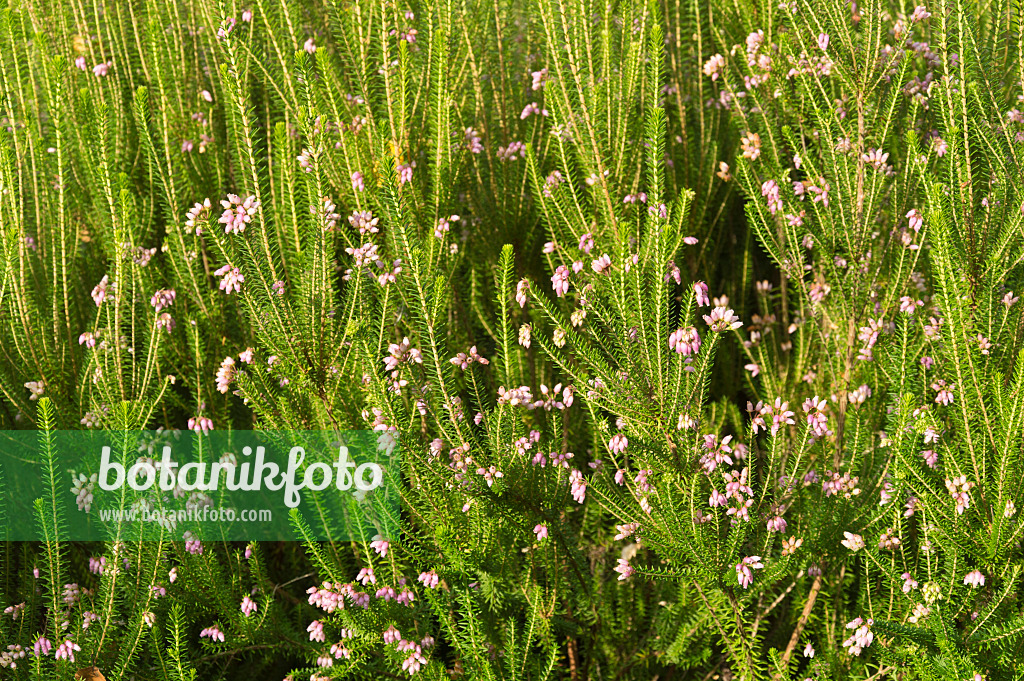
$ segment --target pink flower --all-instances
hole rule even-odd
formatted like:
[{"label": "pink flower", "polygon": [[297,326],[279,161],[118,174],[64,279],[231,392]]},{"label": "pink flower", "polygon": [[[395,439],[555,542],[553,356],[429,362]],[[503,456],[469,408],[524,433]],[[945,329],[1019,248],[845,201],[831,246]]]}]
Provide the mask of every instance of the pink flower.
[{"label": "pink flower", "polygon": [[245,281],[244,275],[242,275],[237,267],[226,264],[214,272],[215,275],[223,277],[219,285],[220,290],[223,290],[227,295],[233,292],[240,292],[240,284]]},{"label": "pink flower", "polygon": [[911,209],[906,215],[908,222],[910,228],[918,233],[924,224],[923,215],[916,209]]},{"label": "pink flower", "polygon": [[513,141],[507,147],[499,146],[497,156],[501,161],[514,161],[521,157],[516,154],[521,154],[523,159],[525,156],[525,144],[521,141]]},{"label": "pink flower", "polygon": [[176,293],[173,289],[167,290],[162,289],[156,291],[151,298],[150,304],[154,307],[156,312],[158,313],[163,309],[171,306],[176,298]]},{"label": "pink flower", "polygon": [[624,453],[628,446],[628,439],[620,433],[613,435],[608,444],[609,450],[613,453]]},{"label": "pink flower", "polygon": [[155,321],[155,326],[157,330],[162,330],[171,333],[175,327],[176,323],[172,316],[168,313],[163,313],[158,315]]},{"label": "pink flower", "polygon": [[909,296],[904,296],[900,298],[900,312],[908,314],[913,314],[916,310],[916,308],[924,305],[923,301],[913,299]]},{"label": "pink flower", "polygon": [[371,541],[370,546],[373,549],[382,557],[386,557],[390,545],[389,541],[385,540],[378,534],[373,537],[373,541]]},{"label": "pink flower", "polygon": [[826,282],[816,282],[810,286],[809,296],[813,304],[820,304],[827,296],[831,292],[831,288]]},{"label": "pink flower", "polygon": [[445,234],[449,232],[451,228],[451,223],[460,221],[461,217],[458,215],[452,215],[447,217],[442,217],[438,219],[438,223],[434,230],[434,236],[439,239],[443,238]]},{"label": "pink flower", "polygon": [[241,610],[247,618],[257,611],[257,603],[247,595],[242,599],[240,607]]},{"label": "pink flower", "polygon": [[365,187],[363,175],[358,171],[356,171],[351,174],[350,180],[351,179],[353,190],[360,192],[364,191]]},{"label": "pink flower", "polygon": [[710,326],[712,331],[721,332],[728,330],[734,330],[742,326],[742,322],[734,314],[732,309],[729,309],[724,306],[718,306],[713,309],[711,315],[704,315],[702,319]]},{"label": "pink flower", "polygon": [[365,586],[371,583],[376,584],[376,578],[371,566],[366,568],[361,568],[355,580]]},{"label": "pink flower", "polygon": [[450,359],[450,363],[458,367],[464,371],[474,362],[478,362],[482,365],[486,365],[490,362],[478,354],[476,346],[472,346],[468,353],[459,353]]},{"label": "pink flower", "polygon": [[585,254],[589,255],[594,246],[594,239],[592,233],[589,232],[582,235],[579,241],[579,250]]},{"label": "pink flower", "polygon": [[780,196],[780,190],[778,184],[773,180],[768,180],[763,183],[761,188],[762,196],[767,197],[769,212],[773,215],[784,207]]},{"label": "pink flower", "polygon": [[623,581],[628,579],[635,573],[635,569],[630,565],[628,560],[623,558],[618,558],[616,567],[613,569],[619,573],[618,581]]},{"label": "pink flower", "polygon": [[65,659],[71,662],[75,662],[75,658],[74,653],[82,651],[80,647],[70,639],[67,639],[59,645],[55,653],[55,659]]},{"label": "pink flower", "polygon": [[226,200],[221,200],[220,204],[224,210],[218,222],[224,225],[225,234],[243,233],[247,224],[249,224],[261,205],[253,194],[243,199],[236,194],[228,194]]},{"label": "pink flower", "polygon": [[949,493],[953,497],[958,515],[962,515],[969,506],[970,502],[969,490],[975,485],[967,480],[965,475],[959,477],[945,480],[945,484]]},{"label": "pink flower", "polygon": [[827,415],[824,413],[827,408],[827,401],[814,396],[808,399],[803,403],[802,407],[806,415],[807,422],[809,427],[816,437],[822,437],[828,434],[827,423]]},{"label": "pink flower", "polygon": [[825,51],[827,50],[829,43],[829,35],[826,33],[822,33],[818,35],[817,41],[817,45],[820,50]]},{"label": "pink flower", "polygon": [[538,540],[542,540],[549,537],[548,530],[546,524],[536,524],[533,530]]},{"label": "pink flower", "polygon": [[674,280],[677,285],[681,283],[681,273],[679,267],[674,262],[670,261],[667,266],[664,281],[666,284],[673,280]]},{"label": "pink flower", "polygon": [[390,625],[383,633],[383,639],[385,644],[390,644],[399,642],[401,639],[401,633],[394,625]]},{"label": "pink flower", "polygon": [[531,73],[532,83],[531,87],[534,92],[543,88],[548,74],[548,68],[544,68],[542,69]]},{"label": "pink flower", "polygon": [[921,5],[917,5],[915,9],[910,18],[911,22],[919,22],[924,20],[930,17],[931,13],[927,11],[925,7]]},{"label": "pink flower", "polygon": [[96,285],[92,291],[91,296],[97,306],[100,306],[105,300],[116,292],[116,284],[110,281],[108,275],[104,275],[100,282]]},{"label": "pink flower", "polygon": [[222,361],[216,375],[216,385],[219,392],[223,394],[227,392],[230,385],[234,378],[235,371],[234,367],[235,363],[233,358],[229,356]]},{"label": "pink flower", "polygon": [[413,174],[413,170],[415,166],[415,161],[411,164],[402,164],[398,166],[400,186],[401,185],[412,181]]},{"label": "pink flower", "polygon": [[416,650],[403,662],[402,667],[403,671],[407,671],[411,675],[418,673],[422,666],[428,662],[419,650]]},{"label": "pink flower", "polygon": [[529,288],[529,281],[526,279],[522,279],[517,285],[515,299],[522,309],[527,301],[527,297],[526,293]]},{"label": "pink flower", "polygon": [[614,538],[616,541],[631,537],[639,528],[639,524],[634,522],[634,523],[621,524],[616,526],[618,531]]},{"label": "pink flower", "polygon": [[309,634],[309,641],[325,642],[326,639],[323,624],[320,620],[313,620],[307,627],[307,631]]},{"label": "pink flower", "polygon": [[304,50],[309,54],[314,54],[316,50],[316,45],[314,40],[311,36],[304,44]]},{"label": "pink flower", "polygon": [[84,56],[80,56],[75,59],[74,63],[75,67],[76,67],[83,71],[87,71],[88,69],[85,57]]},{"label": "pink flower", "polygon": [[569,478],[571,489],[571,493],[574,499],[580,504],[584,503],[587,486],[587,482],[580,471],[574,468],[570,473]]},{"label": "pink flower", "polygon": [[439,581],[439,577],[434,570],[432,570],[425,572],[421,572],[417,579],[420,582],[427,588],[433,589],[437,588]]},{"label": "pink flower", "polygon": [[937,391],[937,395],[934,402],[946,406],[954,402],[954,396],[952,390],[953,386],[940,379],[931,385],[932,389]]},{"label": "pink flower", "polygon": [[869,630],[874,621],[870,619],[864,624],[862,618],[858,617],[845,626],[849,629],[856,629],[853,635],[843,643],[843,647],[848,648],[850,655],[859,656],[863,649],[871,645],[873,638],[873,633]]},{"label": "pink flower", "polygon": [[210,638],[212,642],[225,642],[225,635],[216,626],[212,626],[203,629],[200,633],[200,638],[206,637]]},{"label": "pink flower", "polygon": [[701,340],[696,329],[692,327],[681,328],[671,333],[669,337],[669,349],[685,356],[690,356],[698,353],[701,345]]},{"label": "pink flower", "polygon": [[763,569],[764,566],[761,560],[760,556],[749,556],[744,558],[735,567],[739,584],[745,589],[748,588],[753,581],[753,569]]},{"label": "pink flower", "polygon": [[840,543],[850,550],[855,552],[865,547],[865,543],[862,536],[860,535],[844,531],[845,539]]},{"label": "pink flower", "polygon": [[213,429],[213,421],[207,417],[199,416],[190,418],[188,422],[188,429],[197,433],[206,433]]},{"label": "pink flower", "polygon": [[100,63],[94,66],[92,70],[96,77],[105,77],[108,73],[109,69],[112,64],[110,61],[105,63]]},{"label": "pink flower", "polygon": [[725,62],[724,57],[720,54],[714,54],[703,66],[703,73],[708,76],[714,81],[718,79],[719,76],[725,67]]},{"label": "pink flower", "polygon": [[904,582],[902,587],[903,593],[908,593],[912,590],[918,588],[919,584],[916,580],[913,579],[909,573],[903,573],[901,576]]},{"label": "pink flower", "polygon": [[609,254],[603,254],[597,259],[592,262],[592,268],[596,274],[604,274],[610,268],[611,264]]},{"label": "pink flower", "polygon": [[547,116],[549,115],[547,110],[540,107],[540,105],[535,102],[531,102],[522,110],[520,117],[522,121],[532,115],[538,115]]},{"label": "pink flower", "polygon": [[551,278],[552,285],[557,296],[561,297],[567,294],[569,289],[569,269],[564,265],[560,265],[556,270],[555,274]]},{"label": "pink flower", "polygon": [[223,40],[228,38],[232,31],[236,23],[235,17],[226,17],[221,23],[217,33],[218,38]]},{"label": "pink flower", "polygon": [[40,636],[33,645],[33,652],[36,657],[48,656],[52,648],[52,644],[49,640],[42,636]]},{"label": "pink flower", "polygon": [[710,300],[708,294],[708,287],[706,283],[702,282],[696,282],[694,285],[694,289],[696,297],[696,304],[701,307],[710,305]]}]

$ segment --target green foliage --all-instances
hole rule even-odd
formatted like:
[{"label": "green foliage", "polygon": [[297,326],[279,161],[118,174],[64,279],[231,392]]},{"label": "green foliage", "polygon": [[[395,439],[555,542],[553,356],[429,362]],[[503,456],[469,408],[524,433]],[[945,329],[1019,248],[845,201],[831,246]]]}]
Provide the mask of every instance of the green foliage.
[{"label": "green foliage", "polygon": [[[813,0],[512,2],[257,0],[252,4],[175,0],[98,5],[12,2],[0,14],[0,429],[38,429],[48,496],[34,502],[44,543],[0,546],[0,662],[6,679],[67,679],[91,664],[113,679],[376,678],[570,679],[731,678],[743,679],[1015,678],[1024,643],[1020,572],[1024,470],[1024,322],[1017,296],[1024,285],[1024,197],[1021,187],[1023,41],[1017,5],[939,0],[928,8],[874,0],[854,4]],[[107,543],[68,542],[56,498],[68,486],[50,433],[78,427],[124,431],[123,463],[135,430],[209,428],[299,430],[371,428],[400,435],[402,536],[318,542],[298,512],[291,517],[300,544],[191,543],[172,532],[161,542],[133,542],[129,527]],[[67,638],[77,645],[74,661],[54,655]],[[42,636],[55,650],[32,654]]]}]

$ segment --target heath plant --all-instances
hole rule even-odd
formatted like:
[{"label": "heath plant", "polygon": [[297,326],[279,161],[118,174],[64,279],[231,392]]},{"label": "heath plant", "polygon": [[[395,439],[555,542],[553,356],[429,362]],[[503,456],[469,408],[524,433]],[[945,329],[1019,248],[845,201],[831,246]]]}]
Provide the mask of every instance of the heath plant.
[{"label": "heath plant", "polygon": [[[1017,2],[791,0],[501,0],[229,0],[10,2],[0,12],[0,427],[39,432],[46,495],[34,505],[42,541],[0,543],[0,678],[147,680],[387,678],[608,681],[652,679],[1018,679],[1024,657],[1021,490],[1024,485],[1024,217],[1024,34]],[[81,429],[120,431],[372,430],[395,437],[402,457],[400,533],[323,542],[298,518],[293,543],[203,541],[170,531],[157,541],[69,542],[56,498],[70,490],[88,504],[96,471],[65,472],[53,433]]]}]

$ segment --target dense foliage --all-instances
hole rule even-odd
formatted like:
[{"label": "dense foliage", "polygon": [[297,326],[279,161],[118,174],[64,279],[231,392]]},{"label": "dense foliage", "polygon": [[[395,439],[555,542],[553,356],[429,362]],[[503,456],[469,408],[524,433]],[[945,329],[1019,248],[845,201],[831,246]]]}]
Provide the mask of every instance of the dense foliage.
[{"label": "dense foliage", "polygon": [[65,680],[93,664],[109,679],[371,678],[486,679],[1015,679],[1024,651],[1020,492],[1024,478],[1024,375],[1022,175],[1024,40],[1016,3],[803,0],[506,2],[353,0],[10,2],[0,14],[0,273],[0,426],[5,429],[373,429],[398,433],[404,467],[402,534],[369,542],[201,543],[170,535],[162,542],[0,544],[0,678]]}]

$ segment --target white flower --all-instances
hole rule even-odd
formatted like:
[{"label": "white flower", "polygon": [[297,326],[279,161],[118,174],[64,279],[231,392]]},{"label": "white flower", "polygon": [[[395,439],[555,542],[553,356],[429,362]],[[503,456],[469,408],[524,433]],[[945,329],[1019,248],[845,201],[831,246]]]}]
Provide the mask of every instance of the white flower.
[{"label": "white flower", "polygon": [[985,584],[985,576],[979,571],[975,570],[968,573],[965,577],[963,583],[974,588],[979,588]]},{"label": "white flower", "polygon": [[845,539],[841,542],[843,546],[855,552],[865,547],[865,543],[862,536],[848,532],[844,532]]}]

